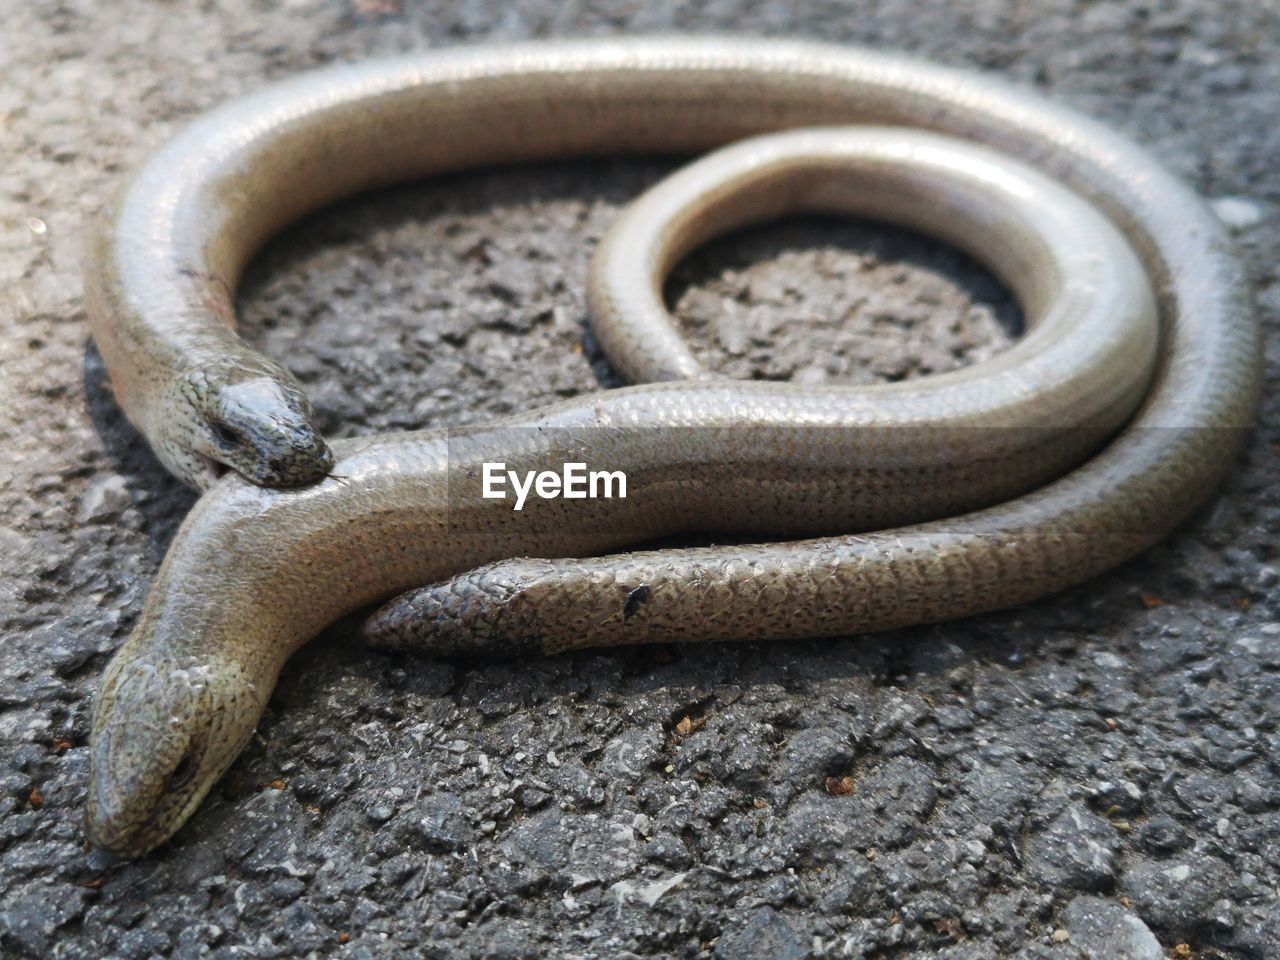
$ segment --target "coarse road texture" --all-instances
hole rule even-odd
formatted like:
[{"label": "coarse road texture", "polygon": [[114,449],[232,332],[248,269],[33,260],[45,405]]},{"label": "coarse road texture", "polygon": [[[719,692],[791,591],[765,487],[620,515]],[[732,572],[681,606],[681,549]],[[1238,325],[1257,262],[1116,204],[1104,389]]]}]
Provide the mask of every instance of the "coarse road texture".
[{"label": "coarse road texture", "polygon": [[[228,0],[218,5],[0,1],[0,131],[0,450],[0,953],[5,957],[575,957],[1160,958],[1268,958],[1280,955],[1280,338],[1280,10],[1272,0],[968,0],[946,4],[753,0],[678,5],[607,0],[488,0],[403,6],[396,0]],[[870,44],[1003,74],[1107,121],[1146,145],[1211,199],[1239,233],[1271,336],[1262,422],[1231,484],[1189,527],[1136,562],[1067,594],[1000,615],[870,638],[789,644],[620,650],[496,665],[452,664],[369,653],[337,627],[290,663],[259,737],[173,843],[133,866],[87,851],[81,827],[91,695],[109,654],[124,638],[191,494],[165,475],[113,406],[86,336],[79,280],[80,228],[124,172],[194,112],[320,62],[485,39],[663,30],[740,31]],[[592,163],[470,174],[361,199],[311,219],[271,245],[254,267],[240,300],[247,336],[301,376],[332,435],[470,422],[614,384],[583,325],[587,254],[619,206],[671,167],[654,161]],[[1009,341],[1018,313],[997,282],[940,244],[878,227],[812,220],[773,226],[713,244],[680,267],[670,294],[699,349],[730,374],[819,381],[909,377],[977,360]]]}]

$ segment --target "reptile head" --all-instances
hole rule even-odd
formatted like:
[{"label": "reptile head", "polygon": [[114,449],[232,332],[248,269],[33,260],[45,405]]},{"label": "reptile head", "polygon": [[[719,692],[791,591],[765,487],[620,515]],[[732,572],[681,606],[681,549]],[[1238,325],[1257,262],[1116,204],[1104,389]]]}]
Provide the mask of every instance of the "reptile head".
[{"label": "reptile head", "polygon": [[138,858],[169,838],[189,817],[245,745],[256,725],[267,695],[235,664],[193,665],[170,659],[152,661],[116,659],[108,669],[95,707],[85,828],[94,845],[123,857]]},{"label": "reptile head", "polygon": [[187,372],[173,383],[166,398],[164,419],[155,431],[157,453],[170,471],[196,489],[207,489],[230,468],[258,486],[291,487],[312,483],[329,474],[335,458],[314,423],[314,412],[306,396],[288,372],[270,361],[258,358],[235,358]]}]

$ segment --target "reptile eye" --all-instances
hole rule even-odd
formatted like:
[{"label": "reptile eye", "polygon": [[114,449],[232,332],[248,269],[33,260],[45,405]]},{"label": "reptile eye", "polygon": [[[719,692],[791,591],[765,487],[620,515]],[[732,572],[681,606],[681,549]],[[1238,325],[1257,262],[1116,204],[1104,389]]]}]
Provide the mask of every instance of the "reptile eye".
[{"label": "reptile eye", "polygon": [[220,442],[227,445],[233,445],[238,443],[241,439],[241,434],[233,428],[219,423],[215,428],[215,434]]},{"label": "reptile eye", "polygon": [[173,790],[180,789],[190,780],[196,769],[196,764],[192,754],[186,754],[168,777],[168,789]]}]

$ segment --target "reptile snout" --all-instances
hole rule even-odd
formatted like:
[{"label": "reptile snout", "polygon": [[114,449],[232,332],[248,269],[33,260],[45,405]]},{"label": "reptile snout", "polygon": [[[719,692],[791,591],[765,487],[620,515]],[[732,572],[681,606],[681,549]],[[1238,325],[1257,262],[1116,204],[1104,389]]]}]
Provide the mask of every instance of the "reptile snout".
[{"label": "reptile snout", "polygon": [[91,780],[85,811],[85,828],[90,841],[95,847],[120,856],[130,857],[139,856],[152,846],[139,836],[139,823],[130,816],[131,797],[108,781],[110,777],[102,777],[97,771]]},{"label": "reptile snout", "polygon": [[260,483],[271,486],[300,486],[319,481],[329,474],[335,462],[334,455],[323,438],[314,433],[311,439],[293,442],[287,450],[267,457],[263,465],[260,478],[255,478]]}]

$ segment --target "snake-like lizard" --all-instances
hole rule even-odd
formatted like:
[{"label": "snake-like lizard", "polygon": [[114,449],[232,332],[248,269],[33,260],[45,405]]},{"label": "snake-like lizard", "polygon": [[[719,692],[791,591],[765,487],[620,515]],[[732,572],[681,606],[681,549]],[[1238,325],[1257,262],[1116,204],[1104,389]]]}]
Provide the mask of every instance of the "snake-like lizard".
[{"label": "snake-like lizard", "polygon": [[[440,52],[314,71],[213,110],[153,155],[107,213],[86,274],[92,324],[120,403],[174,473],[205,487],[228,465],[248,478],[225,477],[198,502],[175,538],[133,633],[105,672],[94,718],[87,824],[95,843],[134,856],[165,840],[191,813],[250,737],[286,657],[338,615],[411,587],[476,570],[373,622],[382,643],[419,643],[423,612],[439,650],[505,651],[669,639],[783,638],[847,633],[955,617],[1030,600],[1082,580],[1136,553],[1184,519],[1228,471],[1257,405],[1260,349],[1248,284],[1223,228],[1196,195],[1142,150],[1096,123],[994,79],[867,51],[796,42],[700,38],[576,41]],[[675,381],[607,391],[462,431],[375,436],[325,445],[297,383],[234,336],[231,295],[243,265],[265,238],[305,212],[351,192],[443,171],[583,155],[699,151],[765,131],[846,123],[869,125],[849,149],[805,133],[820,159],[800,159],[768,139],[706,160],[727,186],[686,196],[691,213],[659,204],[605,242],[591,296],[609,358],[627,377]],[[883,217],[928,230],[969,250],[1013,286],[1033,328],[1024,341],[983,365],[909,384],[823,388],[713,380],[696,368],[661,307],[656,286],[674,258],[711,234],[784,211],[817,208]],[[478,465],[495,460],[525,471],[583,459],[629,475],[627,499],[535,502],[519,513],[479,495]],[[478,567],[507,557],[582,557],[687,530],[815,540]],[[1162,343],[1156,358],[1149,325],[1148,282],[1158,304]],[[1139,318],[1075,336],[1077,322]],[[635,240],[659,213],[675,226]],[[890,128],[947,133],[979,148]]]}]

